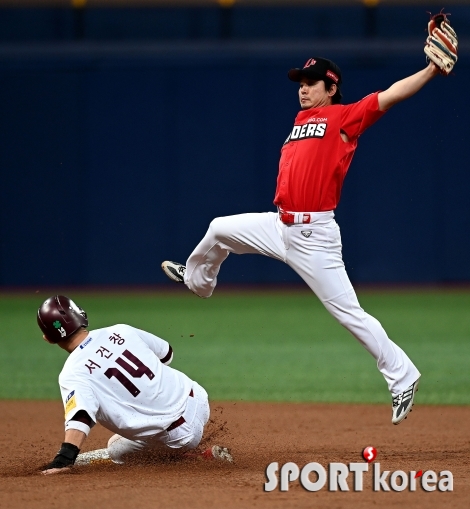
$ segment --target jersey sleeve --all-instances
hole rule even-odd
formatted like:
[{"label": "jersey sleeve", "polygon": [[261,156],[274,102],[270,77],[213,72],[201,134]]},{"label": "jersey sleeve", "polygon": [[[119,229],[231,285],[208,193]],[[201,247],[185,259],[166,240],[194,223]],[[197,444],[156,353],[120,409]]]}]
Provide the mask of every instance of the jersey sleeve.
[{"label": "jersey sleeve", "polygon": [[173,358],[173,350],[168,342],[146,331],[134,328],[134,332],[142,339],[155,354],[160,360],[163,364],[168,365],[170,364]]},{"label": "jersey sleeve", "polygon": [[64,406],[65,422],[65,430],[72,429],[78,429],[88,435],[90,427],[80,421],[73,420],[74,416],[81,410],[86,412],[92,421],[92,428],[96,421],[96,414],[99,408],[98,401],[91,387],[81,382],[66,378],[59,378],[61,394]]},{"label": "jersey sleeve", "polygon": [[384,115],[385,111],[379,110],[378,97],[379,92],[376,92],[365,97],[359,101],[342,107],[341,129],[344,131],[351,140],[358,138],[364,131],[378,120]]}]

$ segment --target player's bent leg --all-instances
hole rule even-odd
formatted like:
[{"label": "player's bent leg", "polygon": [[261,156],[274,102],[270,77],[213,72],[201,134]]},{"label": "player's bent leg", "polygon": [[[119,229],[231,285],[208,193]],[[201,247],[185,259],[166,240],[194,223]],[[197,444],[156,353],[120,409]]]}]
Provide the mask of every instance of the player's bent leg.
[{"label": "player's bent leg", "polygon": [[352,287],[347,288],[346,281],[347,276],[344,268],[337,268],[326,275],[330,282],[336,280],[336,285],[332,285],[332,294],[326,299],[325,295],[320,299],[326,308],[366,349],[376,359],[378,368],[384,377],[392,396],[396,396],[404,391],[419,378],[420,373],[403,350],[389,338],[379,321],[364,311],[359,304],[356,294]]},{"label": "player's bent leg", "polygon": [[213,459],[233,463],[233,458],[231,453],[227,447],[216,445],[210,447],[202,452],[191,452],[200,445],[205,426],[209,420],[210,414],[210,410],[207,392],[197,383],[193,381],[194,405],[194,409],[186,414],[189,420],[191,415],[195,415],[190,423],[188,420],[188,428],[192,433],[183,439],[169,441],[166,445],[174,450],[176,447],[186,456],[193,456],[202,457],[206,459]]},{"label": "player's bent leg", "polygon": [[[336,295],[331,299],[322,302],[329,311],[366,349],[376,359],[378,368],[384,377],[393,396],[400,394],[420,377],[420,373],[403,350],[389,338],[385,330],[378,320],[364,311],[359,304],[356,294],[352,288]],[[338,279],[344,279],[343,275],[337,274]],[[344,270],[338,269],[338,273],[342,271],[347,278]]]},{"label": "player's bent leg", "polygon": [[300,234],[305,227],[290,229],[290,243],[294,249],[289,250],[287,263],[303,278],[328,310],[371,354],[376,359],[378,368],[383,375],[393,396],[397,396],[405,391],[420,377],[420,373],[402,349],[389,338],[379,321],[364,311],[360,305],[353,287],[347,275],[342,258],[339,229],[334,221],[330,223],[317,226],[311,225],[313,234],[306,238]]},{"label": "player's bent leg", "polygon": [[108,442],[108,454],[112,461],[119,464],[124,464],[132,455],[148,451],[155,452],[159,450],[163,453],[171,451],[174,452],[184,452],[196,448],[199,444],[203,436],[204,428],[208,421],[210,416],[210,410],[207,393],[204,388],[195,382],[193,382],[193,396],[188,398],[185,410],[182,415],[184,422],[179,426],[169,431],[164,431],[148,438],[133,441],[116,434],[111,437]]},{"label": "player's bent leg", "polygon": [[108,441],[107,447],[109,456],[114,463],[120,464],[124,464],[126,459],[130,455],[138,453],[143,451],[146,447],[145,442],[141,441],[133,441],[123,437],[115,433]]},{"label": "player's bent leg", "polygon": [[193,381],[193,397],[189,397],[183,416],[185,422],[180,426],[169,432],[165,440],[165,445],[172,449],[179,449],[190,450],[194,449],[200,444],[203,434],[205,426],[209,420],[210,414],[210,408],[207,393],[204,388],[197,383]]},{"label": "player's bent leg", "polygon": [[211,296],[217,283],[217,277],[221,265],[230,253],[241,254],[261,254],[285,261],[285,250],[276,224],[277,214],[273,213],[250,213],[216,218],[212,221],[206,234],[187,260],[185,278],[185,283],[191,291],[200,296],[206,298]]}]

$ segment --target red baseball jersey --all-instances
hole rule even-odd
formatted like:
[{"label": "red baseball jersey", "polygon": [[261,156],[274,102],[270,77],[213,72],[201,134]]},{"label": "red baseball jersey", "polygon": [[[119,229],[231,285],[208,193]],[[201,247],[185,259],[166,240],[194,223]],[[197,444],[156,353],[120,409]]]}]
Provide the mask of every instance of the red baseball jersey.
[{"label": "red baseball jersey", "polygon": [[[347,105],[333,105],[299,111],[294,126],[282,149],[274,204],[285,211],[301,212],[306,211],[317,212],[333,210],[338,206],[343,182],[357,146],[358,137],[384,114],[378,107],[378,91],[355,103]],[[341,130],[348,136],[350,142],[344,142],[340,135]]]}]

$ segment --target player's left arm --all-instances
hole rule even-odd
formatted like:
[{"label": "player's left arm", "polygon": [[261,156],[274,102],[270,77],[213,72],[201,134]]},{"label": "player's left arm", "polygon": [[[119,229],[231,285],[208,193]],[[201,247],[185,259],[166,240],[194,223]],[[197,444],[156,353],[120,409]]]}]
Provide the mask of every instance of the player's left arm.
[{"label": "player's left arm", "polygon": [[427,67],[416,73],[401,80],[396,82],[386,90],[378,94],[379,109],[382,111],[386,111],[396,104],[411,97],[416,93],[436,76],[440,73],[439,68],[432,62],[430,62]]},{"label": "player's left arm", "polygon": [[168,365],[172,362],[173,358],[173,350],[171,346],[168,342],[157,336],[146,331],[139,329],[133,329],[138,335],[147,345],[155,354],[163,364]]}]

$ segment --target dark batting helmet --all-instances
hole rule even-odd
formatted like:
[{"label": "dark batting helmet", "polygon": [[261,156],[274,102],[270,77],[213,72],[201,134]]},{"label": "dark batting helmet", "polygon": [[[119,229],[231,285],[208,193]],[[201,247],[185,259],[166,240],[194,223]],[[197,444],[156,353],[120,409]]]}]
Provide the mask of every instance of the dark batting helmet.
[{"label": "dark batting helmet", "polygon": [[88,320],[86,312],[67,297],[60,295],[56,295],[47,299],[41,306],[38,311],[37,320],[39,326],[44,334],[50,341],[55,343],[68,338],[78,330],[83,327],[88,327]]}]

